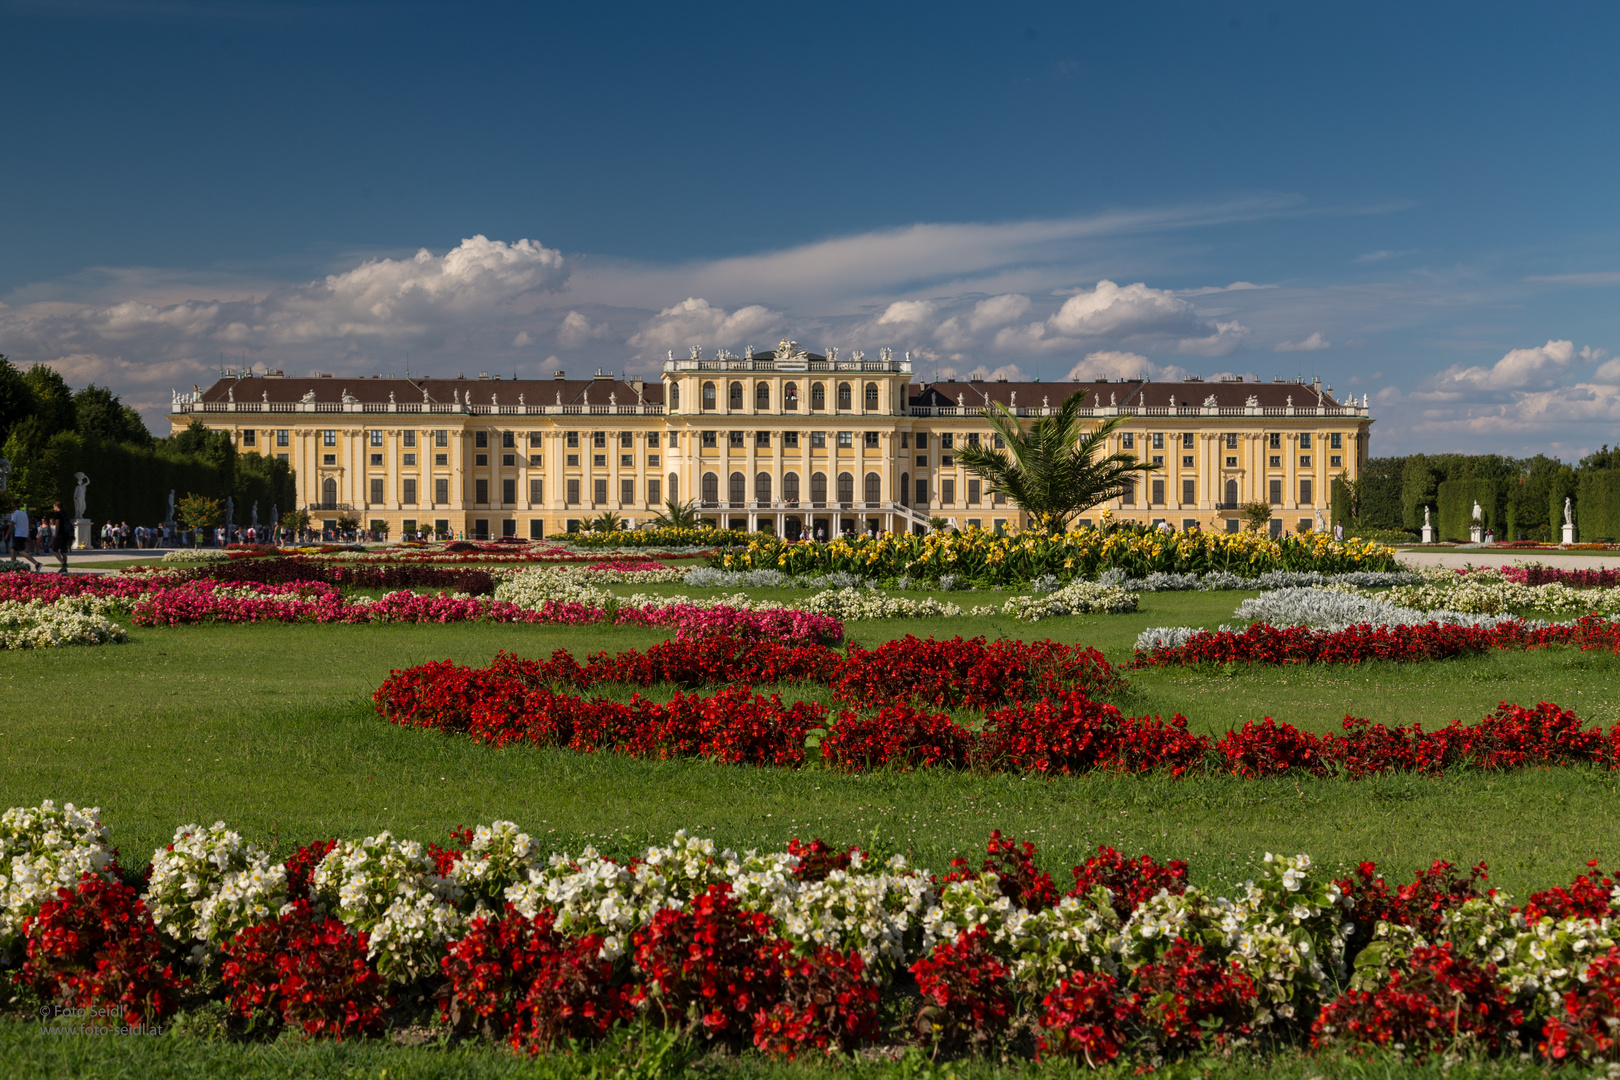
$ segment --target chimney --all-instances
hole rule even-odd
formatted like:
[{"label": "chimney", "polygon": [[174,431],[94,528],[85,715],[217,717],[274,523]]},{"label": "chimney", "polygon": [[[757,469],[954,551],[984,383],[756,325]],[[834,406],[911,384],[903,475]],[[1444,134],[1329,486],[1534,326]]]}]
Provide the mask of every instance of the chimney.
[{"label": "chimney", "polygon": [[566,377],[565,371],[561,370],[557,370],[554,375],[554,379],[558,381],[563,381]]}]

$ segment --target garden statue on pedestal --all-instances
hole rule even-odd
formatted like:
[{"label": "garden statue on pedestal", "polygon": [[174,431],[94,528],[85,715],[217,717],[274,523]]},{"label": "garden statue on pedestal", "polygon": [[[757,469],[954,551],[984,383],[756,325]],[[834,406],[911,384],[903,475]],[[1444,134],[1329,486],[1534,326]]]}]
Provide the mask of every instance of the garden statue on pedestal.
[{"label": "garden statue on pedestal", "polygon": [[1434,529],[1431,522],[1430,515],[1430,508],[1426,504],[1423,508],[1424,514],[1424,520],[1421,534],[1422,542],[1426,544],[1434,542]]},{"label": "garden statue on pedestal", "polygon": [[75,514],[74,527],[75,531],[74,546],[75,550],[86,550],[92,546],[92,535],[91,522],[85,517],[86,503],[86,490],[90,482],[88,477],[81,471],[74,474],[76,485],[73,495]]},{"label": "garden statue on pedestal", "polygon": [[171,489],[168,495],[168,508],[166,517],[162,523],[166,528],[171,529],[175,528],[176,524],[175,513],[175,490]]},{"label": "garden statue on pedestal", "polygon": [[1470,532],[1470,542],[1477,544],[1483,542],[1484,536],[1482,507],[1475,499],[1472,509]]},{"label": "garden statue on pedestal", "polygon": [[1575,529],[1573,520],[1571,499],[1566,495],[1563,508],[1562,543],[1570,546],[1576,542]]}]

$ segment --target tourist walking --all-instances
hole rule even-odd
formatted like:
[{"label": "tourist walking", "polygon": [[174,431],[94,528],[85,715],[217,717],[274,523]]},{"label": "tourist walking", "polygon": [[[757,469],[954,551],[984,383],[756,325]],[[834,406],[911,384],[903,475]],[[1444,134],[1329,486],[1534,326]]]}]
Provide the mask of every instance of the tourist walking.
[{"label": "tourist walking", "polygon": [[11,516],[11,548],[14,558],[25,558],[32,563],[36,571],[40,569],[39,561],[28,551],[28,543],[30,532],[30,522],[26,507],[20,504]]},{"label": "tourist walking", "polygon": [[52,527],[51,550],[59,560],[59,574],[67,574],[67,553],[71,535],[68,519],[60,501],[55,501],[52,510]]}]

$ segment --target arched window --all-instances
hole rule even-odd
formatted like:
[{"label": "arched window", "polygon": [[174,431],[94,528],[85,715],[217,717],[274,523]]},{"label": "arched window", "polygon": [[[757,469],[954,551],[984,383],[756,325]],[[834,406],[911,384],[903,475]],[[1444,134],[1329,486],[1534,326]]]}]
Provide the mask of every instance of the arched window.
[{"label": "arched window", "polygon": [[812,384],[811,395],[811,410],[824,410],[826,407],[826,397],[824,384],[819,383]]},{"label": "arched window", "polygon": [[746,477],[740,472],[734,472],[730,475],[729,484],[729,501],[735,506],[746,502]]},{"label": "arched window", "polygon": [[825,473],[815,472],[811,478],[811,501],[819,506],[827,501],[827,481]]},{"label": "arched window", "polygon": [[759,472],[755,479],[755,501],[763,506],[770,504],[772,497],[772,476],[766,472]]},{"label": "arched window", "polygon": [[322,501],[326,508],[336,508],[338,486],[335,478],[329,477],[322,481]]},{"label": "arched window", "polygon": [[742,410],[744,401],[743,388],[741,382],[732,382],[729,387],[728,398],[729,396],[729,408],[736,410]]},{"label": "arched window", "polygon": [[795,472],[787,472],[783,478],[783,499],[790,505],[796,505],[799,499],[799,478]]},{"label": "arched window", "polygon": [[874,410],[878,408],[879,402],[879,393],[877,384],[873,382],[866,383],[864,394],[865,398],[865,407],[869,410]]},{"label": "arched window", "polygon": [[702,387],[702,409],[712,409],[716,408],[716,388],[714,382],[705,382]]},{"label": "arched window", "polygon": [[710,471],[702,476],[702,502],[706,505],[713,505],[719,502],[718,476]]},{"label": "arched window", "polygon": [[756,409],[763,410],[768,410],[770,405],[770,390],[768,384],[764,382],[759,382],[756,386],[755,401]]},{"label": "arched window", "polygon": [[854,479],[852,474],[846,472],[838,474],[837,483],[837,495],[839,503],[851,503],[854,498]]},{"label": "arched window", "polygon": [[1237,508],[1238,498],[1238,482],[1234,479],[1227,479],[1225,483],[1225,498],[1226,508],[1233,509]]},{"label": "arched window", "polygon": [[796,383],[790,382],[784,385],[783,402],[784,411],[798,411],[798,389]]},{"label": "arched window", "polygon": [[672,501],[679,503],[679,475],[673,472],[668,475],[667,482],[667,498]]},{"label": "arched window", "polygon": [[909,490],[910,482],[909,473],[902,473],[899,484],[899,498],[902,505],[909,505]]},{"label": "arched window", "polygon": [[852,408],[852,393],[850,384],[846,382],[838,384],[837,393],[837,398],[838,408],[846,410]]},{"label": "arched window", "polygon": [[865,478],[865,500],[868,504],[875,505],[880,501],[880,495],[881,483],[879,474],[875,472],[869,472]]},{"label": "arched window", "polygon": [[669,393],[669,407],[671,411],[679,410],[680,398],[679,385],[671,381]]}]

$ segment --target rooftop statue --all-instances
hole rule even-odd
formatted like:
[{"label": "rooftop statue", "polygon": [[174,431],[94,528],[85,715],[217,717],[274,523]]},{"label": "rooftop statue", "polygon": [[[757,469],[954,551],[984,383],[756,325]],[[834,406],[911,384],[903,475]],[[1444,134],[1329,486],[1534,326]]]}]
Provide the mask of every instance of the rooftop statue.
[{"label": "rooftop statue", "polygon": [[301,401],[303,403],[314,403],[316,400],[316,394],[314,390],[310,389],[302,396]]}]

